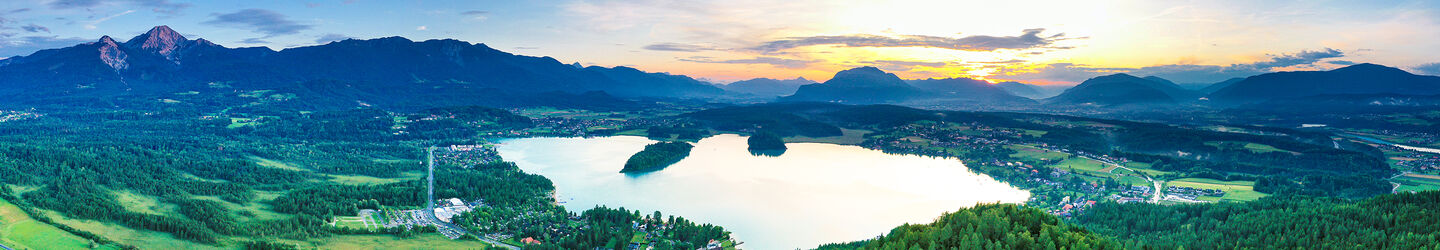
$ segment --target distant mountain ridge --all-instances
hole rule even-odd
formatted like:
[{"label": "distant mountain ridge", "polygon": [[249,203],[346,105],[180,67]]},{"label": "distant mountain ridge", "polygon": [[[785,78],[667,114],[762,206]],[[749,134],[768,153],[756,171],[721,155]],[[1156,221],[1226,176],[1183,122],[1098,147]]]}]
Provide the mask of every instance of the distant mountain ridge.
[{"label": "distant mountain ridge", "polygon": [[897,76],[874,67],[859,67],[838,72],[831,79],[821,83],[800,86],[794,94],[781,99],[785,101],[810,101],[833,102],[856,104],[896,103],[927,96],[928,94],[921,90],[908,84]]},{"label": "distant mountain ridge", "polygon": [[812,84],[817,83],[806,78],[799,77],[794,79],[784,80],[765,78],[758,78],[740,81],[735,82],[719,86],[721,88],[729,92],[748,94],[764,97],[775,97],[791,95],[795,93],[802,85]]},{"label": "distant mountain ridge", "polygon": [[795,94],[781,98],[781,101],[795,101],[829,102],[853,104],[900,104],[904,103],[947,104],[965,103],[978,104],[1032,103],[1029,99],[1013,95],[985,81],[963,78],[904,80],[893,74],[885,72],[875,67],[860,67],[837,72],[834,77],[822,83],[799,86]]},{"label": "distant mountain ridge", "polygon": [[[0,102],[20,103],[69,98],[107,98],[117,96],[172,93],[190,91],[219,91],[216,86],[246,90],[307,88],[311,98],[366,98],[370,99],[320,103],[369,103],[379,105],[420,102],[432,96],[456,101],[495,104],[496,100],[465,100],[464,96],[492,97],[497,93],[532,95],[557,92],[575,94],[597,91],[624,97],[704,97],[722,95],[724,90],[685,76],[645,72],[625,67],[606,68],[600,67],[577,68],[548,57],[530,57],[503,52],[484,45],[446,39],[417,42],[398,37],[362,40],[352,39],[325,44],[274,51],[267,48],[227,48],[202,39],[190,40],[166,26],[158,26],[123,43],[106,36],[97,41],[64,48],[42,50],[29,55],[0,60]],[[350,89],[314,91],[317,86]],[[340,81],[336,84],[306,84],[317,81]]]},{"label": "distant mountain ridge", "polygon": [[1257,103],[1271,100],[1297,98],[1327,95],[1386,95],[1390,94],[1413,95],[1433,95],[1440,94],[1440,77],[1434,76],[1416,75],[1397,68],[1367,63],[1363,63],[1327,71],[1309,71],[1269,73],[1249,77],[1219,89],[1206,97],[1217,103]]},{"label": "distant mountain ridge", "polygon": [[1066,90],[1059,95],[1045,100],[1048,104],[1092,104],[1106,106],[1137,104],[1177,104],[1194,100],[1199,94],[1193,91],[1187,90],[1165,79],[1153,76],[1142,78],[1122,73],[1091,78],[1072,88]]}]

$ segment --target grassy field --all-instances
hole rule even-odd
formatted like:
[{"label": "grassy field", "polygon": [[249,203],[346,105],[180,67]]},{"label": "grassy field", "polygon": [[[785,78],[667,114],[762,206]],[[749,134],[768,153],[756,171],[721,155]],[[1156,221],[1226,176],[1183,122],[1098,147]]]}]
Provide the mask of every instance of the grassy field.
[{"label": "grassy field", "polygon": [[1167,174],[1171,172],[1156,170],[1150,167],[1153,165],[1151,163],[1135,162],[1127,162],[1121,165],[1126,167],[1146,174],[1152,176]]},{"label": "grassy field", "polygon": [[335,226],[339,227],[360,228],[376,228],[376,227],[366,222],[367,218],[365,218],[358,216],[335,216]]},{"label": "grassy field", "polygon": [[1432,190],[1440,190],[1440,176],[1415,174],[1406,174],[1395,178],[1391,181],[1401,185],[1394,191],[1399,192],[1412,192]]},{"label": "grassy field", "polygon": [[845,145],[855,145],[864,141],[864,136],[872,131],[866,130],[842,129],[842,136],[820,137],[816,137],[796,136],[784,138],[785,143],[825,143]]},{"label": "grassy field", "polygon": [[1184,178],[1169,181],[1164,185],[1168,186],[1185,187],[1208,189],[1217,189],[1227,192],[1223,197],[1212,197],[1202,196],[1198,199],[1209,201],[1252,201],[1270,195],[1254,191],[1253,188],[1254,182],[1250,181],[1223,181],[1211,179],[1197,178]]},{"label": "grassy field", "polygon": [[157,198],[135,193],[128,190],[113,191],[113,193],[118,201],[128,210],[133,212],[158,215],[173,214],[177,213],[177,206],[172,204],[164,203],[160,202]]},{"label": "grassy field", "polygon": [[251,221],[264,220],[287,219],[294,216],[291,215],[273,212],[267,201],[273,200],[275,195],[267,194],[263,191],[257,191],[257,196],[256,200],[242,205],[229,202],[214,196],[193,196],[194,199],[214,201],[225,207],[236,214],[236,218],[242,222]]},{"label": "grassy field", "polygon": [[359,185],[372,185],[387,184],[413,180],[417,179],[425,175],[421,171],[403,172],[401,177],[395,178],[382,178],[358,175],[339,175],[325,174],[325,176],[332,178],[326,182],[336,183],[334,184]]},{"label": "grassy field", "polygon": [[1090,172],[1098,175],[1103,174],[1111,174],[1100,170],[1107,168],[1107,165],[1100,162],[1079,157],[1074,157],[1064,160],[1049,167],[1058,169],[1079,171]]},{"label": "grassy field", "polygon": [[4,200],[0,200],[0,242],[14,249],[90,249],[92,244],[89,240],[69,233],[51,225],[36,221],[15,205]]},{"label": "grassy field", "polygon": [[279,242],[298,245],[303,248],[336,249],[486,249],[491,248],[488,244],[478,241],[451,240],[435,233],[421,235],[411,238],[403,238],[385,235],[350,235],[336,236],[305,241],[280,240]]},{"label": "grassy field", "polygon": [[1263,144],[1252,143],[1244,142],[1237,142],[1227,141],[1217,142],[1213,141],[1211,142],[1207,142],[1204,144],[1215,147],[1219,147],[1225,143],[1244,143],[1243,149],[1244,148],[1254,153],[1282,152],[1286,153],[1295,154],[1299,154],[1299,153],[1287,150],[1279,149],[1269,145]]},{"label": "grassy field", "polygon": [[227,125],[227,128],[233,129],[243,127],[249,126],[253,126],[257,125],[256,118],[230,118],[231,123]]},{"label": "grassy field", "polygon": [[[484,242],[451,240],[440,235],[431,233],[409,238],[404,238],[386,235],[343,235],[299,241],[293,240],[264,239],[263,241],[278,242],[297,245],[303,248],[334,249],[486,249],[490,248]],[[57,213],[46,211],[47,215],[58,222],[82,230],[95,233],[121,243],[136,246],[142,249],[238,249],[246,241],[259,240],[240,237],[223,239],[221,246],[200,244],[175,238],[169,234],[150,231],[136,230],[110,223],[87,220],[78,220],[66,218]],[[27,247],[38,249],[88,249],[88,240],[78,248],[66,247]],[[20,244],[12,245],[7,240],[6,245],[14,247]]]},{"label": "grassy field", "polygon": [[1017,151],[1017,153],[1009,155],[1010,157],[1025,160],[1040,161],[1050,159],[1061,159],[1069,156],[1071,154],[1060,152],[1050,151],[1033,147],[1034,146],[1022,145],[1007,145],[1004,147]]},{"label": "grassy field", "polygon": [[281,169],[297,171],[308,171],[308,170],[293,165],[288,163],[264,158],[252,156],[248,158],[256,162],[257,165],[274,168]]},{"label": "grassy field", "polygon": [[144,249],[222,249],[216,246],[206,245],[178,239],[169,234],[157,232],[137,230],[111,223],[88,220],[71,219],[52,211],[45,211],[46,216],[57,222],[80,230],[97,234],[109,239],[123,244],[135,246]]}]

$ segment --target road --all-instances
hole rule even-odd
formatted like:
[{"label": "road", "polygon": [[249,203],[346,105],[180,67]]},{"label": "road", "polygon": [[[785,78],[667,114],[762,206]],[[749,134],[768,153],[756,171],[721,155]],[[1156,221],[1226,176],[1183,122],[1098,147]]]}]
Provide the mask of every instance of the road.
[{"label": "road", "polygon": [[[1088,159],[1103,163],[1104,164],[1128,170],[1134,173],[1136,173],[1145,178],[1152,183],[1154,192],[1154,196],[1152,198],[1152,203],[1157,203],[1164,199],[1160,183],[1156,181],[1151,177],[1133,169],[1128,168],[1121,165],[1101,160],[1079,155],[1075,155],[1087,159]],[[1113,168],[1111,172],[1113,175]]]},{"label": "road", "polygon": [[[428,172],[427,176],[428,186],[427,203],[427,208],[424,213],[429,221],[429,224],[433,224],[443,235],[452,239],[456,239],[463,235],[468,234],[464,229],[458,226],[440,221],[434,213],[434,204],[436,200],[434,197],[434,146],[427,147],[427,164]],[[521,248],[482,237],[475,237],[491,245],[504,248],[511,250],[518,250]]]},{"label": "road", "polygon": [[5,250],[14,250],[10,248],[6,246],[5,246],[2,244],[0,244],[0,248],[3,248]]}]

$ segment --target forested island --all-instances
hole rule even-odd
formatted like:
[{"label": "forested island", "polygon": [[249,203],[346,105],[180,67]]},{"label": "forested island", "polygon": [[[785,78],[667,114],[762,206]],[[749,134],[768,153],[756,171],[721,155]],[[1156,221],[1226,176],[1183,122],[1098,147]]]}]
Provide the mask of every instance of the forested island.
[{"label": "forested island", "polygon": [[761,132],[752,135],[747,139],[748,149],[752,154],[757,155],[778,156],[784,153],[787,148],[781,137],[773,133]]},{"label": "forested island", "polygon": [[635,154],[630,157],[620,172],[625,173],[638,173],[656,171],[678,162],[688,156],[693,146],[686,142],[658,142],[646,146],[642,151]]}]

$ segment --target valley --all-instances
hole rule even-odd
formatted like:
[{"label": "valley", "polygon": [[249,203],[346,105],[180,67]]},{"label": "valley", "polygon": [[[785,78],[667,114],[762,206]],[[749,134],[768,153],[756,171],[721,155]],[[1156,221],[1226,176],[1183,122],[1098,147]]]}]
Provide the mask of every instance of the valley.
[{"label": "valley", "polygon": [[1267,71],[1202,86],[1121,70],[1101,71],[1069,88],[974,78],[904,78],[889,67],[856,66],[838,70],[827,80],[757,78],[724,84],[685,75],[644,71],[630,66],[590,66],[502,51],[485,44],[448,39],[417,40],[401,37],[336,40],[313,46],[229,48],[158,26],[123,42],[112,37],[0,59],[0,247],[6,249],[342,249],[369,248],[552,249],[811,249],[1050,248],[1095,249],[1342,248],[1419,249],[1440,243],[1440,218],[1434,211],[1440,191],[1440,78],[1367,62],[1306,71]]}]

